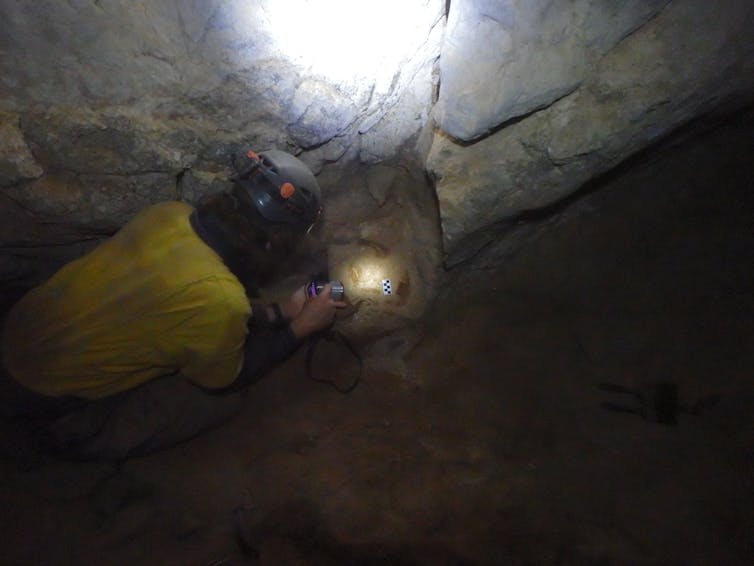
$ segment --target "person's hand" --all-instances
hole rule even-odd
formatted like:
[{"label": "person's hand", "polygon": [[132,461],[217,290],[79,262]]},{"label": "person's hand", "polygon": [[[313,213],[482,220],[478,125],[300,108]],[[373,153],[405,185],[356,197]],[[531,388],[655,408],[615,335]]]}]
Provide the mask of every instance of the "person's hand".
[{"label": "person's hand", "polygon": [[296,318],[301,312],[306,302],[307,297],[306,286],[303,286],[298,289],[287,299],[280,303],[281,311],[285,319],[292,320]]},{"label": "person's hand", "polygon": [[309,298],[305,303],[299,314],[294,319],[291,323],[291,329],[297,338],[303,338],[317,331],[325,328],[333,322],[337,309],[347,306],[347,303],[342,301],[336,301],[331,298],[331,286],[328,282],[324,287],[319,295]]}]

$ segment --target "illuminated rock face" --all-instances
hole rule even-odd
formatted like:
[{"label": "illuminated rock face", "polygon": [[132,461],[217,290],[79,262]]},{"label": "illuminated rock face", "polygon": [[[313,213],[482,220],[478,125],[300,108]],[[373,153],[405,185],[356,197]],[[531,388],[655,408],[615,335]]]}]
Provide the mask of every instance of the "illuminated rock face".
[{"label": "illuminated rock face", "polygon": [[44,172],[42,168],[31,153],[18,126],[18,117],[12,115],[0,114],[0,186],[12,185],[38,177]]},{"label": "illuminated rock face", "polygon": [[[536,210],[564,199],[585,183],[698,116],[723,108],[726,112],[751,102],[754,94],[754,5],[730,0],[721,3],[687,0],[669,3],[653,18],[664,2],[628,2],[629,11],[618,10],[618,3],[588,2],[468,2],[460,0],[451,4],[450,24],[442,55],[452,54],[442,65],[439,123],[451,136],[477,141],[461,144],[445,134],[436,135],[427,164],[436,181],[445,248],[451,264],[464,259],[498,236],[495,228],[517,223],[522,212]],[[519,45],[523,38],[535,35],[537,22],[543,23],[545,35]],[[555,16],[556,6],[567,5],[572,12]],[[466,4],[474,4],[474,10],[453,16],[453,10],[463,10]],[[460,63],[464,56],[471,56],[466,72]],[[472,56],[488,52],[497,52],[497,57]],[[553,36],[556,23],[562,23],[558,35]],[[475,36],[470,30],[487,30]],[[489,47],[494,40],[501,50]],[[497,12],[486,10],[495,4]]]},{"label": "illuminated rock face", "polygon": [[[423,153],[414,149],[422,131],[427,132],[436,84],[436,63],[444,30],[445,0],[407,2],[392,0],[358,7],[346,0],[325,0],[315,3],[293,0],[211,0],[166,3],[158,0],[116,1],[69,0],[0,4],[0,47],[4,53],[0,61],[0,218],[25,217],[30,229],[19,235],[17,224],[0,220],[0,242],[23,240],[32,246],[55,240],[60,253],[48,264],[44,253],[0,254],[0,284],[8,280],[30,285],[44,278],[55,265],[80,253],[79,240],[109,235],[144,206],[171,198],[193,203],[209,193],[227,188],[231,153],[240,149],[277,147],[299,155],[320,177],[330,213],[322,235],[326,241],[336,231],[342,237],[357,237],[363,218],[353,212],[360,197],[354,194],[350,206],[340,197],[361,180],[362,165],[384,163],[384,171],[395,174],[397,162],[411,163],[419,184],[400,189],[426,194],[428,187],[422,172],[422,154],[428,150],[430,138],[425,132]],[[410,229],[415,217],[394,204],[400,195],[388,193],[390,183],[372,181],[365,212],[388,211]]]},{"label": "illuminated rock face", "polygon": [[591,67],[606,53],[659,12],[670,0],[593,1],[581,0],[562,2],[547,0],[457,0],[452,3],[440,63],[442,82],[437,114],[440,127],[451,136],[467,141],[480,137],[504,122],[546,106],[578,88],[590,74]]},{"label": "illuminated rock face", "polygon": [[[387,0],[357,4],[346,0],[289,0],[133,1],[1,2],[0,85],[0,282],[36,283],[63,261],[81,254],[83,242],[110,234],[144,206],[171,198],[194,203],[202,196],[228,187],[229,155],[241,148],[281,148],[295,153],[317,173],[327,205],[321,232],[324,245],[362,244],[398,257],[410,282],[411,295],[390,320],[417,318],[433,291],[443,249],[452,265],[498,236],[497,227],[518,221],[520,213],[550,205],[695,117],[721,108],[725,112],[751,101],[754,90],[754,6],[751,2],[687,0],[572,1],[466,0]],[[377,301],[374,318],[363,323],[375,333],[389,326]],[[435,180],[436,199],[423,175]],[[344,13],[357,18],[347,23],[337,20]]]}]

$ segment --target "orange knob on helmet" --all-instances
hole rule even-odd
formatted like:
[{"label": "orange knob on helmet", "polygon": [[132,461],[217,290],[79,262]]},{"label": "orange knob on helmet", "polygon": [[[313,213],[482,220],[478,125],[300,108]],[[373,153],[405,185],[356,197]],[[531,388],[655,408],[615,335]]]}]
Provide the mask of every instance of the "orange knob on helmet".
[{"label": "orange knob on helmet", "polygon": [[280,187],[280,194],[284,199],[288,199],[292,197],[296,191],[295,186],[289,182],[284,182]]}]

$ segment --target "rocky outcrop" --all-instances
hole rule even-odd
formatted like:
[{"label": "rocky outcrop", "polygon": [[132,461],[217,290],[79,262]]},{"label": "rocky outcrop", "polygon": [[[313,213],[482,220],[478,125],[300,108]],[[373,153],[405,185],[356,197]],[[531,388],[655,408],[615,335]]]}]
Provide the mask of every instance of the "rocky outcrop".
[{"label": "rocky outcrop", "polygon": [[[699,0],[673,1],[656,17],[617,42],[637,22],[647,18],[650,3],[634,3],[643,16],[599,44],[614,47],[596,59],[587,77],[581,70],[577,82],[556,80],[564,87],[555,94],[544,96],[541,81],[531,53],[531,75],[517,77],[521,85],[503,87],[502,93],[510,92],[511,99],[505,105],[502,99],[494,101],[494,111],[475,128],[456,130],[446,111],[439,124],[450,124],[450,134],[467,136],[494,129],[494,122],[557,100],[546,108],[499,129],[477,142],[462,144],[440,131],[435,137],[427,166],[436,179],[445,248],[451,264],[466,258],[496,234],[483,232],[496,224],[515,221],[522,212],[545,207],[576,191],[583,183],[604,172],[695,117],[720,107],[734,108],[754,99],[754,41],[750,32],[754,23],[754,7],[731,1],[713,5]],[[483,64],[493,78],[496,67]],[[491,106],[481,106],[479,116],[485,115]],[[480,12],[478,26],[488,18]]]},{"label": "rocky outcrop", "polygon": [[[398,202],[426,197],[429,188],[421,173],[421,153],[414,149],[419,136],[427,149],[431,107],[436,86],[436,65],[444,30],[444,1],[431,0],[406,9],[407,18],[397,21],[391,16],[402,3],[395,0],[354,8],[344,1],[337,13],[317,13],[312,3],[230,0],[187,2],[69,0],[65,2],[3,3],[0,7],[0,47],[5,55],[0,60],[0,212],[17,218],[22,209],[27,230],[3,232],[5,265],[15,266],[23,255],[24,270],[4,269],[0,279],[29,285],[49,274],[51,265],[32,269],[32,255],[55,238],[63,249],[68,241],[77,251],[79,239],[110,234],[143,207],[162,200],[180,199],[194,204],[206,194],[228,187],[230,156],[240,148],[266,149],[273,146],[295,153],[320,175],[331,221],[321,234],[324,247],[343,237],[357,237],[375,207],[382,218],[416,233],[429,229],[436,243],[439,227],[434,220],[425,228],[420,214]],[[375,22],[387,16],[396,35],[387,45],[373,40],[381,31]],[[410,162],[418,180],[391,187]],[[393,236],[372,231],[369,238],[380,246],[394,247]],[[359,18],[345,27],[336,16],[346,13]],[[347,59],[356,65],[345,73],[336,67]],[[375,165],[365,180],[360,166]]]},{"label": "rocky outcrop", "polygon": [[0,114],[0,186],[6,186],[33,179],[42,175],[43,170],[32,154],[18,126],[18,117],[11,114]]},{"label": "rocky outcrop", "polygon": [[[74,256],[82,242],[113,232],[142,207],[167,198],[193,202],[228,186],[229,157],[240,149],[278,147],[296,154],[317,173],[328,205],[320,234],[323,245],[359,272],[351,257],[381,249],[378,264],[388,256],[398,282],[405,281],[403,298],[363,303],[361,328],[371,335],[418,317],[435,287],[442,248],[449,266],[471,256],[528,212],[562,201],[586,183],[703,113],[731,110],[754,100],[754,6],[732,0],[714,3],[699,0],[557,1],[429,0],[339,4],[338,15],[349,14],[357,20],[343,25],[333,15],[318,23],[315,2],[216,0],[188,2],[69,0],[0,3],[0,189],[0,225],[0,282],[13,280],[21,286],[38,282],[53,264],[34,269],[34,257],[52,241],[71,243]],[[431,193],[424,172],[435,182],[436,195]]]},{"label": "rocky outcrop", "polygon": [[578,0],[570,2],[499,0],[459,0],[452,3],[440,61],[442,84],[437,112],[439,126],[448,134],[462,140],[471,140],[479,137],[507,121],[544,107],[578,88],[588,77],[594,64],[618,43],[657,14],[670,0],[649,0],[611,1]]},{"label": "rocky outcrop", "polygon": [[[376,48],[366,42],[376,30],[346,33],[332,14],[323,21],[301,22],[308,4],[284,6],[271,0],[250,3],[240,0],[164,4],[148,0],[133,2],[79,0],[66,2],[7,3],[0,6],[0,18],[4,22],[0,45],[9,56],[0,59],[0,107],[25,117],[28,112],[56,114],[56,122],[45,124],[52,138],[65,138],[78,130],[99,129],[99,135],[84,130],[77,139],[78,147],[96,150],[102,141],[107,146],[119,143],[124,135],[136,143],[189,157],[157,163],[162,167],[202,167],[196,145],[202,145],[211,153],[222,154],[226,144],[245,142],[260,148],[273,146],[290,148],[297,152],[317,148],[338,137],[340,143],[358,148],[365,137],[364,155],[375,162],[391,158],[426,125],[432,94],[431,72],[439,51],[444,19],[444,2],[432,0],[411,11],[411,33],[393,40],[401,49]],[[368,48],[378,53],[371,67],[352,77],[337,76],[301,57],[338,32],[363,42],[352,45],[339,45],[330,39],[337,50],[328,54],[336,64],[338,58],[357,55]],[[153,155],[122,155],[122,165],[138,171],[150,170]],[[391,8],[377,4],[363,9],[363,25],[368,28],[370,15]],[[303,35],[293,51],[287,37],[295,33]],[[77,170],[77,161],[67,161],[67,167]]]},{"label": "rocky outcrop", "polygon": [[139,211],[147,206],[168,200],[177,200],[175,178],[162,173],[147,173],[136,175],[72,174],[64,172],[56,174],[49,174],[29,184],[15,186],[5,190],[5,195],[28,211],[48,221],[80,227],[87,232],[113,233]]}]

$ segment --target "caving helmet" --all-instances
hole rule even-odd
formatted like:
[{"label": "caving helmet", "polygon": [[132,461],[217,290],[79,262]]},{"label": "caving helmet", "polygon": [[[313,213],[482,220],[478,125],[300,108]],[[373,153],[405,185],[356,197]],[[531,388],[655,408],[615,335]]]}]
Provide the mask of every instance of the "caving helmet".
[{"label": "caving helmet", "polygon": [[233,162],[237,173],[231,178],[234,182],[233,195],[245,205],[253,207],[265,221],[271,224],[286,224],[292,227],[295,232],[307,233],[321,214],[321,191],[316,179],[310,169],[301,161],[289,153],[274,148],[257,154],[251,150]]}]

